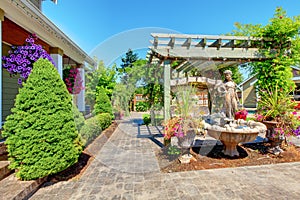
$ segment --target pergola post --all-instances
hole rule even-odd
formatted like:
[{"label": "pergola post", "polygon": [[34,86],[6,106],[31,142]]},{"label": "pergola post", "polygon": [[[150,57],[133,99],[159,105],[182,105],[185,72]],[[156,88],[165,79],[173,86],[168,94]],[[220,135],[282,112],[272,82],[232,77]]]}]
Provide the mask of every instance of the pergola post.
[{"label": "pergola post", "polygon": [[165,60],[163,63],[164,67],[164,120],[166,120],[170,119],[170,88],[171,70],[170,62],[169,60]]}]

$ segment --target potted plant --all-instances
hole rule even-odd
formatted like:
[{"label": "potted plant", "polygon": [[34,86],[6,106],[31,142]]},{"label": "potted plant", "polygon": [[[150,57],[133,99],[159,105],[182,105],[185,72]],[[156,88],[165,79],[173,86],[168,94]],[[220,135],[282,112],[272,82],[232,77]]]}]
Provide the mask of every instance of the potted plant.
[{"label": "potted plant", "polygon": [[280,151],[279,146],[285,139],[286,142],[287,137],[294,135],[294,130],[296,130],[300,124],[298,118],[294,109],[296,103],[293,101],[289,91],[278,89],[277,84],[274,89],[267,89],[263,91],[260,91],[260,98],[258,102],[258,113],[256,116],[257,121],[263,122],[267,127],[266,137],[271,141],[271,146]]},{"label": "potted plant", "polygon": [[[170,119],[170,121],[172,124],[174,119],[179,125],[180,123],[180,131],[178,135],[176,132],[175,136],[177,136],[178,140],[178,145],[183,148],[189,148],[192,144],[196,135],[196,129],[194,119],[195,121],[195,108],[197,100],[196,93],[196,87],[193,85],[186,85],[182,86],[179,86],[174,89],[174,98],[175,112],[172,116],[176,116]],[[168,121],[164,124],[170,124]]]}]

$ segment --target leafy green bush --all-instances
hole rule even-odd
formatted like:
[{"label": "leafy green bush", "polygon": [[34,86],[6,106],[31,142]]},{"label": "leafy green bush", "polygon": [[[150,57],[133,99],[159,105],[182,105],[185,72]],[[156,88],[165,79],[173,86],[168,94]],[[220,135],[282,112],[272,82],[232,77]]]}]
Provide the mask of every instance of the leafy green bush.
[{"label": "leafy green bush", "polygon": [[84,116],[83,115],[73,103],[73,108],[72,106],[74,118],[76,128],[78,131],[79,133],[80,131],[80,130],[83,126],[85,122]]},{"label": "leafy green bush", "polygon": [[98,123],[98,119],[96,117],[92,117],[88,119],[85,122],[84,126],[81,128],[80,133],[80,134],[84,141],[84,145],[86,146],[92,142],[98,135],[100,135],[102,130]]},{"label": "leafy green bush", "polygon": [[112,116],[108,113],[102,113],[100,114],[99,114],[86,120],[84,125],[81,129],[80,132],[80,134],[84,141],[84,145],[86,146],[92,142],[95,138],[101,134],[102,130],[103,130],[110,126],[111,122],[112,122],[111,117]]},{"label": "leafy green bush", "polygon": [[74,116],[72,110],[72,100],[71,96],[68,92],[65,85],[54,66],[47,59],[39,59],[34,65],[32,70],[26,82],[20,90],[16,98],[14,108],[12,108],[12,114],[7,117],[3,129],[3,136],[6,137],[6,142],[10,163],[10,168],[17,170],[16,176],[23,180],[30,180],[39,178],[62,171],[77,162],[80,154],[82,150],[82,146],[74,120]]},{"label": "leafy green bush", "polygon": [[112,106],[111,102],[109,98],[105,92],[105,90],[103,88],[99,87],[98,89],[98,93],[97,95],[95,104],[93,112],[94,115],[97,115],[101,113],[108,113],[112,116],[113,116],[112,111]]},{"label": "leafy green bush", "polygon": [[111,125],[112,121],[110,113],[100,113],[102,114],[98,114],[96,117],[98,125],[102,128],[102,130],[106,129],[107,128]]},{"label": "leafy green bush", "polygon": [[140,112],[144,112],[148,110],[149,108],[148,103],[144,102],[137,102],[135,108],[136,106],[136,111]]},{"label": "leafy green bush", "polygon": [[142,118],[143,116],[143,121],[145,125],[149,125],[151,123],[151,119],[150,114],[143,114]]}]

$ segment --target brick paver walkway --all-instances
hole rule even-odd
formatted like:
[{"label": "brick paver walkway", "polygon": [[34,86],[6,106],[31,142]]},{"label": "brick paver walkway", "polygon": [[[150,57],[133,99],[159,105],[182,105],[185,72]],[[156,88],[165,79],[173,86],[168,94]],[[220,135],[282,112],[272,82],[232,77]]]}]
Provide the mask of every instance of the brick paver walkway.
[{"label": "brick paver walkway", "polygon": [[85,199],[89,200],[96,199],[139,199],[143,200],[150,199],[182,199],[186,200],[191,199],[231,199],[300,199],[300,162],[271,165],[221,169],[193,171],[174,173],[161,173],[154,151],[160,147],[149,139],[145,137],[137,137],[139,128],[136,123],[140,115],[133,113],[129,119],[125,119],[120,123],[118,128],[111,137],[96,155],[96,157],[80,179],[58,183],[40,188],[30,199],[35,200],[46,199],[44,200]]}]

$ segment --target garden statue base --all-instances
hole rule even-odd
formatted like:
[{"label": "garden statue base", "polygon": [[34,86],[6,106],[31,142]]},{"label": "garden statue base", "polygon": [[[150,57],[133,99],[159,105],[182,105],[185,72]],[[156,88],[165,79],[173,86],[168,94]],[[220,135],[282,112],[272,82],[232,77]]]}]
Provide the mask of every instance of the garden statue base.
[{"label": "garden statue base", "polygon": [[232,123],[228,124],[223,127],[216,125],[207,125],[206,124],[208,136],[209,135],[214,138],[221,141],[224,145],[225,149],[224,149],[223,153],[231,157],[239,156],[239,152],[237,150],[237,145],[240,143],[250,142],[254,140],[255,140],[259,133],[260,132],[266,131],[266,126],[263,124],[259,122],[249,121],[248,122],[242,119],[238,119],[240,120],[236,120]]}]

